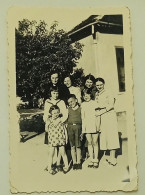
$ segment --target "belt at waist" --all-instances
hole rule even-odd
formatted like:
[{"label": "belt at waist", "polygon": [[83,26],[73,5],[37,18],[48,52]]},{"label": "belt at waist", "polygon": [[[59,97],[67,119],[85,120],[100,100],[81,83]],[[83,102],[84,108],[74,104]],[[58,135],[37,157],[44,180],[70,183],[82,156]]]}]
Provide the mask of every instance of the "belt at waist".
[{"label": "belt at waist", "polygon": [[83,125],[80,123],[68,123],[68,125],[74,125],[72,126],[79,125]]}]

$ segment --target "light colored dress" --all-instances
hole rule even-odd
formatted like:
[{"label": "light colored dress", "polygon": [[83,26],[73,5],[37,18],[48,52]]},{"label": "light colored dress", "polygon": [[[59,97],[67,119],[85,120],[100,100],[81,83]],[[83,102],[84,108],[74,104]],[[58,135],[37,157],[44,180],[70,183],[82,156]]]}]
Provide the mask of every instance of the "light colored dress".
[{"label": "light colored dress", "polygon": [[43,119],[45,123],[47,119],[50,114],[49,112],[50,108],[52,105],[56,105],[58,106],[60,110],[60,114],[62,114],[61,121],[64,122],[67,120],[68,116],[68,111],[67,109],[64,101],[59,99],[57,100],[48,99],[45,101],[44,108],[44,112]]},{"label": "light colored dress", "polygon": [[104,90],[99,93],[98,91],[96,94],[96,100],[95,100],[100,108],[106,108],[106,112],[105,113],[101,115],[100,120],[100,132],[101,130],[100,139],[100,149],[103,150],[110,150],[120,148],[118,132],[117,118],[116,113],[114,110],[114,100],[115,100],[113,96],[112,96],[110,92],[109,92],[104,89]]},{"label": "light colored dress", "polygon": [[97,109],[97,103],[93,100],[88,101],[90,102],[84,102],[81,104],[81,108],[82,122],[82,133],[96,133],[97,131],[96,118],[95,113],[96,115],[95,110],[96,107]]},{"label": "light colored dress", "polygon": [[78,100],[79,105],[81,102],[81,91],[79,87],[76,87],[72,86],[68,88],[70,93],[70,94],[74,94]]}]

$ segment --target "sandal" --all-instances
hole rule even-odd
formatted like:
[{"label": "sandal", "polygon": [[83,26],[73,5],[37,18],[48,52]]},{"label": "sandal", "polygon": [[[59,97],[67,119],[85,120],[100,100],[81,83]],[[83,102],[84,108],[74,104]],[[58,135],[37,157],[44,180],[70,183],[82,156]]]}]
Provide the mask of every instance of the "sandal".
[{"label": "sandal", "polygon": [[48,172],[52,175],[54,175],[58,172],[56,170],[52,169]]},{"label": "sandal", "polygon": [[99,166],[99,162],[94,162],[93,164],[93,168],[98,168]]},{"label": "sandal", "polygon": [[64,174],[68,173],[70,169],[68,168],[70,167],[65,167],[64,166],[63,171]]},{"label": "sandal", "polygon": [[56,167],[58,172],[62,172],[63,170],[63,169],[62,165],[57,165]]},{"label": "sandal", "polygon": [[91,161],[88,165],[88,168],[92,168],[94,165],[93,161],[92,163]]},{"label": "sandal", "polygon": [[82,169],[82,163],[78,163],[80,164],[77,164],[77,169],[80,170]]},{"label": "sandal", "polygon": [[77,164],[73,164],[73,170],[77,170]]},{"label": "sandal", "polygon": [[116,166],[117,165],[117,161],[115,157],[114,159],[113,159],[107,162],[111,165],[114,166]]}]

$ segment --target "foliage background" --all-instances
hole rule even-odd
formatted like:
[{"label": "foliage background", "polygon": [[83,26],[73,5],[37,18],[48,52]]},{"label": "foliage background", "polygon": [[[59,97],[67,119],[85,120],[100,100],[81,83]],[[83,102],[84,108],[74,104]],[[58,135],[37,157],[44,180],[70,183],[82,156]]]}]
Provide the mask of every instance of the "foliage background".
[{"label": "foliage background", "polygon": [[84,76],[83,69],[77,69],[77,62],[80,58],[83,50],[83,45],[78,42],[72,44],[71,40],[67,34],[63,29],[58,29],[58,23],[56,20],[48,29],[48,25],[43,21],[36,22],[35,20],[31,21],[27,19],[21,20],[23,21],[19,21],[18,29],[15,30],[16,42],[16,80],[17,96],[21,97],[23,101],[28,101],[31,107],[33,99],[37,99],[42,98],[45,90],[45,86],[50,82],[50,73],[55,70],[59,72],[61,83],[65,75],[71,74],[73,78],[74,82],[76,86],[80,86],[82,84]]}]

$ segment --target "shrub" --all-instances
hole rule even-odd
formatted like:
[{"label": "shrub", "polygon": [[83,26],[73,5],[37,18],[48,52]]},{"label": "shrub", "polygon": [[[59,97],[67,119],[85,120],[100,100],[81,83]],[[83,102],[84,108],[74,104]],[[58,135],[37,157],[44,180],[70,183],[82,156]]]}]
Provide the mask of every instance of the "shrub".
[{"label": "shrub", "polygon": [[24,131],[33,132],[37,132],[39,134],[45,131],[45,125],[43,119],[43,115],[41,114],[34,114],[36,115],[25,117],[21,117],[19,123],[20,127],[20,131],[22,132]]}]

